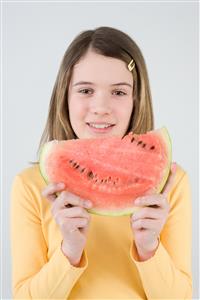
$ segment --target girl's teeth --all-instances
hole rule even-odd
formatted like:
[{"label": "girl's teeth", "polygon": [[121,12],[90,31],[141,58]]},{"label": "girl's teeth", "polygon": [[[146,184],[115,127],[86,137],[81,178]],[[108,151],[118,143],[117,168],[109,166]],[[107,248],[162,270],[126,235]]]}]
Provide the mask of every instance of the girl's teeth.
[{"label": "girl's teeth", "polygon": [[92,127],[97,128],[108,128],[109,127],[113,125],[109,125],[97,124],[88,124]]}]

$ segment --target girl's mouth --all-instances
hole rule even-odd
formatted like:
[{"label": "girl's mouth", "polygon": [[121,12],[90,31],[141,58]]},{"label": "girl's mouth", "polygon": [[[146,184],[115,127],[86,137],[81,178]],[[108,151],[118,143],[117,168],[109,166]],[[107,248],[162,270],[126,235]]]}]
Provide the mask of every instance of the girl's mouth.
[{"label": "girl's mouth", "polygon": [[97,133],[106,133],[112,130],[112,128],[116,125],[114,124],[102,123],[100,124],[90,123],[86,123],[90,131]]}]

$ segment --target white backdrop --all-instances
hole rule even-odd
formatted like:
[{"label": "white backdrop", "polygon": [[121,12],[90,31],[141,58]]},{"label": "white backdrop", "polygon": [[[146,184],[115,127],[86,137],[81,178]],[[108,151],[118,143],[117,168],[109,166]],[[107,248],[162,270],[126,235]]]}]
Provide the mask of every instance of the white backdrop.
[{"label": "white backdrop", "polygon": [[199,264],[198,249],[198,204],[199,200],[198,189],[198,6],[197,2],[149,2],[107,2],[49,2],[15,2],[2,3],[2,82],[3,108],[2,113],[3,123],[3,184],[2,188],[3,194],[1,223],[2,235],[2,260],[1,265],[3,269],[2,284],[2,299],[11,299],[11,266],[9,230],[10,189],[13,178],[19,171],[28,166],[28,162],[36,159],[36,153],[38,145],[46,120],[49,101],[56,76],[61,59],[67,47],[74,37],[81,31],[102,26],[111,26],[128,33],[138,44],[144,55],[149,73],[155,115],[156,127],[167,126],[173,141],[173,160],[179,163],[189,174],[192,188],[193,204],[193,261],[194,299],[198,299],[198,268]]}]

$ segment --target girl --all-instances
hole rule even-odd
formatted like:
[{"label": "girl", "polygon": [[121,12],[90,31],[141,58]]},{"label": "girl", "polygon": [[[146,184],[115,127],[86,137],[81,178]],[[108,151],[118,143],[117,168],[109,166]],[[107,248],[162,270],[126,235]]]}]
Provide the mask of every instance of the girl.
[{"label": "girl", "polygon": [[[40,299],[183,299],[192,299],[191,260],[191,204],[189,183],[187,174],[180,166],[173,164],[170,177],[161,194],[138,198],[136,205],[141,209],[131,216],[109,217],[90,215],[87,210],[93,205],[86,199],[82,199],[66,191],[63,183],[46,185],[40,174],[38,164],[19,173],[14,180],[12,190],[11,231],[13,270],[13,298]],[[76,138],[100,138],[114,135],[122,137],[129,132],[142,133],[153,129],[153,118],[150,89],[144,58],[136,43],[126,34],[109,26],[81,32],[68,47],[61,64],[52,94],[47,123],[41,139],[40,148],[45,142],[55,139],[60,140]]]}]

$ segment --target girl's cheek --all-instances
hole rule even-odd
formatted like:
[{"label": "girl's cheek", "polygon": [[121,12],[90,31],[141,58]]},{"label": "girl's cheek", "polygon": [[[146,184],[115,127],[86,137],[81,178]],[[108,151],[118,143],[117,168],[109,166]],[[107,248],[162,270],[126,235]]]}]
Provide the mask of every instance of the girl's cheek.
[{"label": "girl's cheek", "polygon": [[88,108],[88,104],[85,102],[75,98],[74,100],[74,98],[70,100],[69,104],[69,108],[75,112],[79,114],[83,113],[84,110],[85,112]]}]

